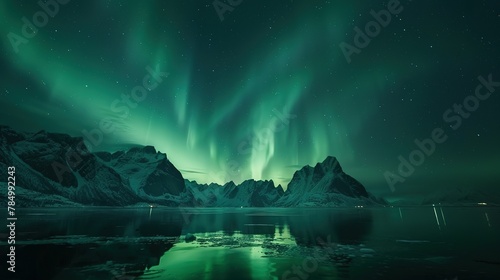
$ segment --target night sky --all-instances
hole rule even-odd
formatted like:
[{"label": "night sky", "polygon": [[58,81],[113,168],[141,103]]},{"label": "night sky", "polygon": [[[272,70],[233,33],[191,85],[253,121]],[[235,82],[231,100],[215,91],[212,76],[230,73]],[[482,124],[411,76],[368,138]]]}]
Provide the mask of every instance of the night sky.
[{"label": "night sky", "polygon": [[[133,145],[154,145],[158,151],[164,152],[185,177],[202,183],[234,181],[238,183],[246,179],[271,179],[286,186],[294,171],[307,164],[313,165],[331,155],[336,156],[346,172],[364,184],[369,192],[393,198],[425,194],[441,188],[469,187],[484,189],[498,187],[500,180],[500,88],[494,81],[480,89],[481,100],[475,96],[475,90],[481,83],[478,76],[500,82],[500,4],[497,0],[480,1],[400,1],[398,13],[364,46],[346,58],[341,47],[347,44],[355,48],[356,27],[362,30],[375,18],[369,11],[387,10],[393,1],[267,1],[233,0],[234,7],[216,4],[229,9],[218,13],[212,1],[127,1],[121,0],[85,1],[73,0],[63,5],[33,34],[30,28],[25,29],[30,38],[23,37],[23,16],[33,23],[33,16],[42,9],[36,1],[0,1],[0,32],[2,39],[0,50],[0,123],[24,131],[44,130],[86,137],[91,150],[118,150]],[[435,129],[442,131],[434,150],[425,155],[411,175],[404,177],[398,171],[399,155],[406,159],[417,147],[414,141],[432,137]],[[393,184],[394,193],[387,182],[389,171],[393,180],[405,179]],[[462,113],[453,105],[462,103]],[[38,22],[45,18],[38,13]]]}]

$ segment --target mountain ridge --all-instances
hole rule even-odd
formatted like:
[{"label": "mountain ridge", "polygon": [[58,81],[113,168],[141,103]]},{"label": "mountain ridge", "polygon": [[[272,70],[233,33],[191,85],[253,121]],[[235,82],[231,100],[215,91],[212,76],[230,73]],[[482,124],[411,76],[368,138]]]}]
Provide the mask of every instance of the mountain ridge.
[{"label": "mountain ridge", "polygon": [[[307,207],[314,206],[373,205],[380,202],[368,193],[362,184],[345,173],[335,157],[329,156],[321,163],[317,163],[314,167],[306,166],[296,171],[286,190],[280,185],[276,186],[272,180],[258,180],[248,179],[237,185],[232,181],[221,185],[213,183],[203,184],[187,180],[168,158],[166,154],[158,151],[152,146],[144,146],[132,147],[125,151],[108,152],[102,151],[90,152],[82,138],[60,133],[52,133],[42,130],[34,133],[18,132],[9,127],[0,125],[0,168],[6,171],[8,166],[15,166],[16,170],[17,190],[24,195],[17,198],[22,207],[52,206],[125,206],[145,204],[179,207]],[[5,204],[7,199],[1,199]]]}]

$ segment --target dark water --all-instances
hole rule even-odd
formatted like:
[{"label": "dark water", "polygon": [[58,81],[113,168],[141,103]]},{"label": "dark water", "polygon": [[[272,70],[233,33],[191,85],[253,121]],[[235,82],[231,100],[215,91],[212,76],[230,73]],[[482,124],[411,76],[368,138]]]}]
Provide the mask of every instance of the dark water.
[{"label": "dark water", "polygon": [[[6,228],[2,226],[0,246],[2,259],[0,279],[219,279],[287,279],[291,280],[324,279],[500,279],[500,209],[484,207],[454,208],[427,208],[388,208],[284,209],[176,209],[151,208],[129,209],[125,208],[61,209],[29,209],[17,212],[16,237],[16,273],[8,272],[6,264],[7,245]],[[197,240],[186,242],[185,238],[188,233],[195,235]]]}]

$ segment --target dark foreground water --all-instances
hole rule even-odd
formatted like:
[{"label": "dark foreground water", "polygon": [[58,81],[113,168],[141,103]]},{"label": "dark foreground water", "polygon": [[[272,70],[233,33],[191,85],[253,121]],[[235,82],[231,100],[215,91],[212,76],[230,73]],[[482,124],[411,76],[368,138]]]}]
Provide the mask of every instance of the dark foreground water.
[{"label": "dark foreground water", "polygon": [[[325,209],[181,209],[150,208],[28,209],[17,212],[15,256],[16,260],[15,273],[7,271],[7,231],[5,225],[0,229],[1,268],[0,279],[122,279],[287,279],[291,280],[322,279],[500,279],[500,208],[477,207],[473,208],[427,207],[423,208],[347,208]],[[195,235],[196,240],[187,243],[186,236]]]}]

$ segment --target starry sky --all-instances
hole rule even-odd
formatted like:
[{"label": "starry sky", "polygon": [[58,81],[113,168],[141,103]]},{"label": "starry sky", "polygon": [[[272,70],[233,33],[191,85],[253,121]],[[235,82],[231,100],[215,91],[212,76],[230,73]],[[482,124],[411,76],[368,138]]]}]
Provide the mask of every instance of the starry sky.
[{"label": "starry sky", "polygon": [[[400,13],[392,14],[389,23],[347,59],[341,47],[342,42],[356,48],[356,28],[363,30],[374,18],[370,11],[388,10],[389,1],[335,1],[262,0],[222,1],[214,7],[214,1],[196,0],[180,1],[66,0],[46,19],[38,12],[43,11],[36,1],[0,1],[0,72],[0,123],[25,131],[47,130],[85,137],[93,135],[95,142],[91,149],[113,151],[136,145],[152,145],[166,154],[186,178],[204,183],[234,181],[238,183],[246,179],[271,179],[286,186],[294,171],[307,164],[313,165],[331,155],[338,158],[345,171],[360,181],[373,193],[393,198],[425,194],[437,189],[454,187],[495,188],[500,181],[500,126],[499,121],[500,87],[467,113],[450,112],[447,122],[442,115],[471,96],[480,83],[478,76],[500,82],[499,53],[500,3],[494,0],[462,1],[400,1]],[[446,137],[409,176],[389,187],[387,172],[398,176],[399,155],[407,159],[417,147],[414,141],[432,137],[433,129],[441,129]],[[23,18],[43,24],[35,34],[31,28],[23,29]],[[483,86],[483,97],[489,91]]]}]

